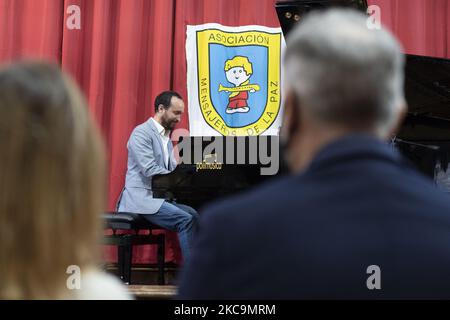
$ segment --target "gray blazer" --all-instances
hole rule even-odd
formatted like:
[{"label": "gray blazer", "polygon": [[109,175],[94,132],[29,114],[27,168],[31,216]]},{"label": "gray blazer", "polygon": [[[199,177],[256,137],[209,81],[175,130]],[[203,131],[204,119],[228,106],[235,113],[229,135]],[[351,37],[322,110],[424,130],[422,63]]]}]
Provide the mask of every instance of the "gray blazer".
[{"label": "gray blazer", "polygon": [[169,139],[168,145],[169,159],[168,166],[165,166],[162,141],[160,135],[150,117],[145,123],[136,127],[133,131],[127,144],[128,152],[128,160],[125,186],[122,192],[117,206],[119,211],[146,214],[155,214],[160,208],[165,199],[153,198],[153,194],[151,189],[153,176],[159,174],[165,174],[169,173],[175,169],[177,164],[173,154],[173,145]]}]

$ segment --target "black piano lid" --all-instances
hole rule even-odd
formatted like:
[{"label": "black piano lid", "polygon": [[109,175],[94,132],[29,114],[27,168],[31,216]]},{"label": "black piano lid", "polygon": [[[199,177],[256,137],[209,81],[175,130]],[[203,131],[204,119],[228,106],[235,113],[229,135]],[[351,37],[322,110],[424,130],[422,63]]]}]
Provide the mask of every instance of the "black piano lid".
[{"label": "black piano lid", "polygon": [[401,139],[417,141],[445,141],[450,142],[450,61],[449,59],[412,55],[406,55],[405,78],[405,95],[408,106],[408,114],[398,134]]},{"label": "black piano lid", "polygon": [[431,125],[450,129],[450,60],[446,59],[413,55],[406,55],[405,80],[405,94],[408,105],[409,116],[411,121],[421,118],[426,121]]}]

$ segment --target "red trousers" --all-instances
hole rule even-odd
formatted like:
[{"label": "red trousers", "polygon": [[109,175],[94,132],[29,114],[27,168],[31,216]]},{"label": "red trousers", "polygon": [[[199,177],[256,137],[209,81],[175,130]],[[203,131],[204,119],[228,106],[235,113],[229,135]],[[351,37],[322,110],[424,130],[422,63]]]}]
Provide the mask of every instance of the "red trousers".
[{"label": "red trousers", "polygon": [[229,98],[229,102],[227,108],[235,109],[238,108],[247,107],[248,93],[248,91],[243,91],[238,93],[238,95],[231,98]]}]

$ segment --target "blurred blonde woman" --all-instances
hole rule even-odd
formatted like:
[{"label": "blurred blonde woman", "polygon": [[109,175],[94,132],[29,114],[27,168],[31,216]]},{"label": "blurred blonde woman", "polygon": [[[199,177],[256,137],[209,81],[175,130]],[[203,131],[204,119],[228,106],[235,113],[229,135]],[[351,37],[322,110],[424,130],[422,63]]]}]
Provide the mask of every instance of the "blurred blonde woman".
[{"label": "blurred blonde woman", "polygon": [[[101,223],[100,214],[104,208],[105,173],[103,145],[98,131],[89,115],[84,98],[71,80],[60,72],[58,66],[31,62],[12,65],[0,71],[0,273],[0,299],[125,299],[130,298],[117,279],[102,272],[97,268],[101,236]],[[81,272],[80,283],[76,278],[78,267]],[[78,282],[82,288],[76,289]]]}]

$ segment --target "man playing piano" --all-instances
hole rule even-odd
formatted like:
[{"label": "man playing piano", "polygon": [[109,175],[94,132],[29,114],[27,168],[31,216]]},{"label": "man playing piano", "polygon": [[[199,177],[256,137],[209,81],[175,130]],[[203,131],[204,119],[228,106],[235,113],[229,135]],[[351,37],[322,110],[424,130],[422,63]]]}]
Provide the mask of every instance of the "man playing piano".
[{"label": "man playing piano", "polygon": [[127,144],[128,152],[128,161],[125,185],[118,204],[118,211],[123,212],[130,212],[142,214],[151,222],[169,230],[177,232],[184,260],[189,260],[190,249],[198,215],[196,211],[190,207],[161,199],[153,198],[152,189],[152,176],[160,174],[167,174],[174,170],[177,164],[173,154],[173,146],[169,136],[175,125],[179,122],[185,107],[181,97],[177,92],[167,91],[158,95],[155,100],[155,115],[134,129]]}]

